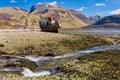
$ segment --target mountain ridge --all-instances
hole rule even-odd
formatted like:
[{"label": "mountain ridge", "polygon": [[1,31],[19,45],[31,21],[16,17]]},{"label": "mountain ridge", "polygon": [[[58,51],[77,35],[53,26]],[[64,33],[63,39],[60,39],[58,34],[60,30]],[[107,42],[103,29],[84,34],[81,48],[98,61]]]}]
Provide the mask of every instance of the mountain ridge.
[{"label": "mountain ridge", "polygon": [[105,17],[101,15],[96,15],[94,16],[89,16],[89,18],[93,23],[97,23],[99,21],[103,18]]},{"label": "mountain ridge", "polygon": [[[66,9],[60,7],[56,5],[52,6],[54,5],[42,4],[42,3],[38,5],[38,4],[33,5],[30,10],[31,11],[25,11],[19,8],[15,8],[9,7],[0,9],[0,28],[39,28],[39,21],[43,19],[44,18],[51,16],[55,16],[56,19],[62,24],[62,28],[77,28],[89,25],[90,23],[91,25],[91,21],[84,15],[78,12],[73,10],[73,11]],[[34,6],[34,8],[32,7]]]},{"label": "mountain ridge", "polygon": [[90,28],[88,29],[93,28],[100,29],[98,28],[109,29],[120,29],[120,14],[115,15],[107,16],[103,18],[99,21],[96,23],[92,25],[87,26],[84,28]]}]

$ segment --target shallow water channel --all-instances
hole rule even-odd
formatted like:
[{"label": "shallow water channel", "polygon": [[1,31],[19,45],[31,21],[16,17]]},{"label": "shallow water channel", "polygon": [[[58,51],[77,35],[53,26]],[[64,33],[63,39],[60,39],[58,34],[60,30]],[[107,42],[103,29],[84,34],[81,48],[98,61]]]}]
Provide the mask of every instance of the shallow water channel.
[{"label": "shallow water channel", "polygon": [[[63,72],[59,71],[58,67],[62,66],[61,65],[66,63],[70,61],[71,60],[75,59],[81,56],[90,55],[92,53],[100,51],[115,50],[120,50],[120,44],[115,44],[117,45],[109,45],[94,47],[89,49],[83,50],[79,50],[71,52],[71,53],[58,56],[53,57],[47,56],[46,57],[42,56],[37,57],[29,56],[17,56],[13,58],[8,58],[3,55],[2,55],[0,59],[0,63],[5,63],[3,64],[11,62],[18,62],[16,61],[23,59],[21,60],[25,60],[33,62],[38,66],[35,67],[35,71],[30,70],[29,68],[23,67],[6,66],[0,67],[0,69],[3,71],[15,72],[19,72],[26,77],[40,76],[47,75],[53,75],[62,73]],[[29,66],[31,66],[30,64]]]}]

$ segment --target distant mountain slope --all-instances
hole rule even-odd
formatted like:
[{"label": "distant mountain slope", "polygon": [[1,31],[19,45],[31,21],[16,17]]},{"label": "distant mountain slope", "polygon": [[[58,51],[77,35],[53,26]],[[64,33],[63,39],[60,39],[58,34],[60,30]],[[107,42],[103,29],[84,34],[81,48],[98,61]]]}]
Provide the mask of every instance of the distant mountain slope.
[{"label": "distant mountain slope", "polygon": [[90,23],[91,25],[91,21],[84,15],[76,11],[64,9],[60,7],[56,6],[58,5],[54,5],[39,3],[34,5],[33,5],[28,13],[26,10],[25,10],[18,8],[10,8],[12,7],[6,8],[1,8],[0,11],[0,28],[39,28],[39,21],[49,16],[55,16],[56,19],[62,24],[62,28],[77,28],[89,25]]},{"label": "distant mountain slope", "polygon": [[90,16],[89,19],[94,23],[96,23],[101,20],[104,16],[98,15],[94,15],[96,16]]},{"label": "distant mountain slope", "polygon": [[83,14],[79,13],[78,11],[70,10],[71,13],[76,17],[82,20],[86,23],[90,25],[91,23],[92,25],[92,21],[87,17]]},{"label": "distant mountain slope", "polygon": [[111,23],[120,24],[120,14],[118,15],[109,16],[105,17],[95,24],[98,25]]},{"label": "distant mountain slope", "polygon": [[54,5],[45,4],[39,3],[41,4],[37,4],[33,6],[32,6],[29,13],[31,14],[35,14],[40,15],[41,18],[44,18],[50,16],[55,16],[56,19],[59,20],[59,21],[62,25],[63,28],[75,28],[85,26],[92,23],[91,22],[85,15],[84,15],[76,11],[64,9],[56,5],[52,6]]},{"label": "distant mountain slope", "polygon": [[41,19],[43,16],[43,18],[47,16],[55,16],[56,19],[61,23],[62,27],[67,28],[75,28],[85,26],[89,24],[87,23],[81,19],[75,16],[68,10],[63,9],[59,8],[49,8],[45,13],[41,14]]},{"label": "distant mountain slope", "polygon": [[18,8],[15,8],[7,7],[5,8],[0,8],[0,21],[1,19],[5,20],[3,19],[8,19],[13,16],[20,14],[24,14],[25,12]]},{"label": "distant mountain slope", "polygon": [[44,3],[38,3],[34,5],[33,5],[30,10],[29,13],[42,13],[48,9],[51,8],[58,8],[58,6],[56,5],[52,5]]},{"label": "distant mountain slope", "polygon": [[105,17],[103,18],[99,21],[93,25],[88,26],[85,28],[102,28],[106,29],[104,28],[111,29],[120,29],[120,14],[116,15],[114,15]]},{"label": "distant mountain slope", "polygon": [[[19,8],[5,7],[7,8],[0,8],[0,28],[18,28],[17,22],[18,24],[20,21],[19,19],[19,22],[15,20],[18,19],[20,17],[21,17],[27,14],[28,13],[24,11]],[[13,17],[15,17],[16,15],[16,19],[13,19]],[[22,19],[21,18],[21,20],[22,20]],[[21,25],[21,24],[20,23],[20,25]]]}]

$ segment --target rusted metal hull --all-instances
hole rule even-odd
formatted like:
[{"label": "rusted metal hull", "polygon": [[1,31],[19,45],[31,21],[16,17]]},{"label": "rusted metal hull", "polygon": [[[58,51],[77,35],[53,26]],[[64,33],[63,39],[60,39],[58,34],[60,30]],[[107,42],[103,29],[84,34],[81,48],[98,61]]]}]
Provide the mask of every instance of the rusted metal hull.
[{"label": "rusted metal hull", "polygon": [[58,32],[58,30],[60,26],[58,21],[56,21],[52,24],[48,24],[47,21],[40,21],[39,26],[40,24],[41,31],[50,32]]}]

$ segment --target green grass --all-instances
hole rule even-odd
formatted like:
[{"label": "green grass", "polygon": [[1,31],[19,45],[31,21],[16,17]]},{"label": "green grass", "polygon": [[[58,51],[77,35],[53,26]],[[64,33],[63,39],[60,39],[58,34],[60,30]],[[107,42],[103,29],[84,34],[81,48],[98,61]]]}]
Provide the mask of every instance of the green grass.
[{"label": "green grass", "polygon": [[0,34],[0,40],[1,38],[0,43],[1,45],[0,50],[2,54],[6,53],[7,54],[11,54],[9,53],[14,54],[27,55],[32,54],[45,55],[49,54],[53,55],[57,55],[61,54],[68,53],[75,50],[82,49],[90,48],[96,46],[102,45],[111,44],[111,42],[107,41],[104,39],[102,39],[98,37],[88,36],[74,35],[60,34],[50,33],[38,32],[34,32],[30,31],[28,32],[4,32]]}]

